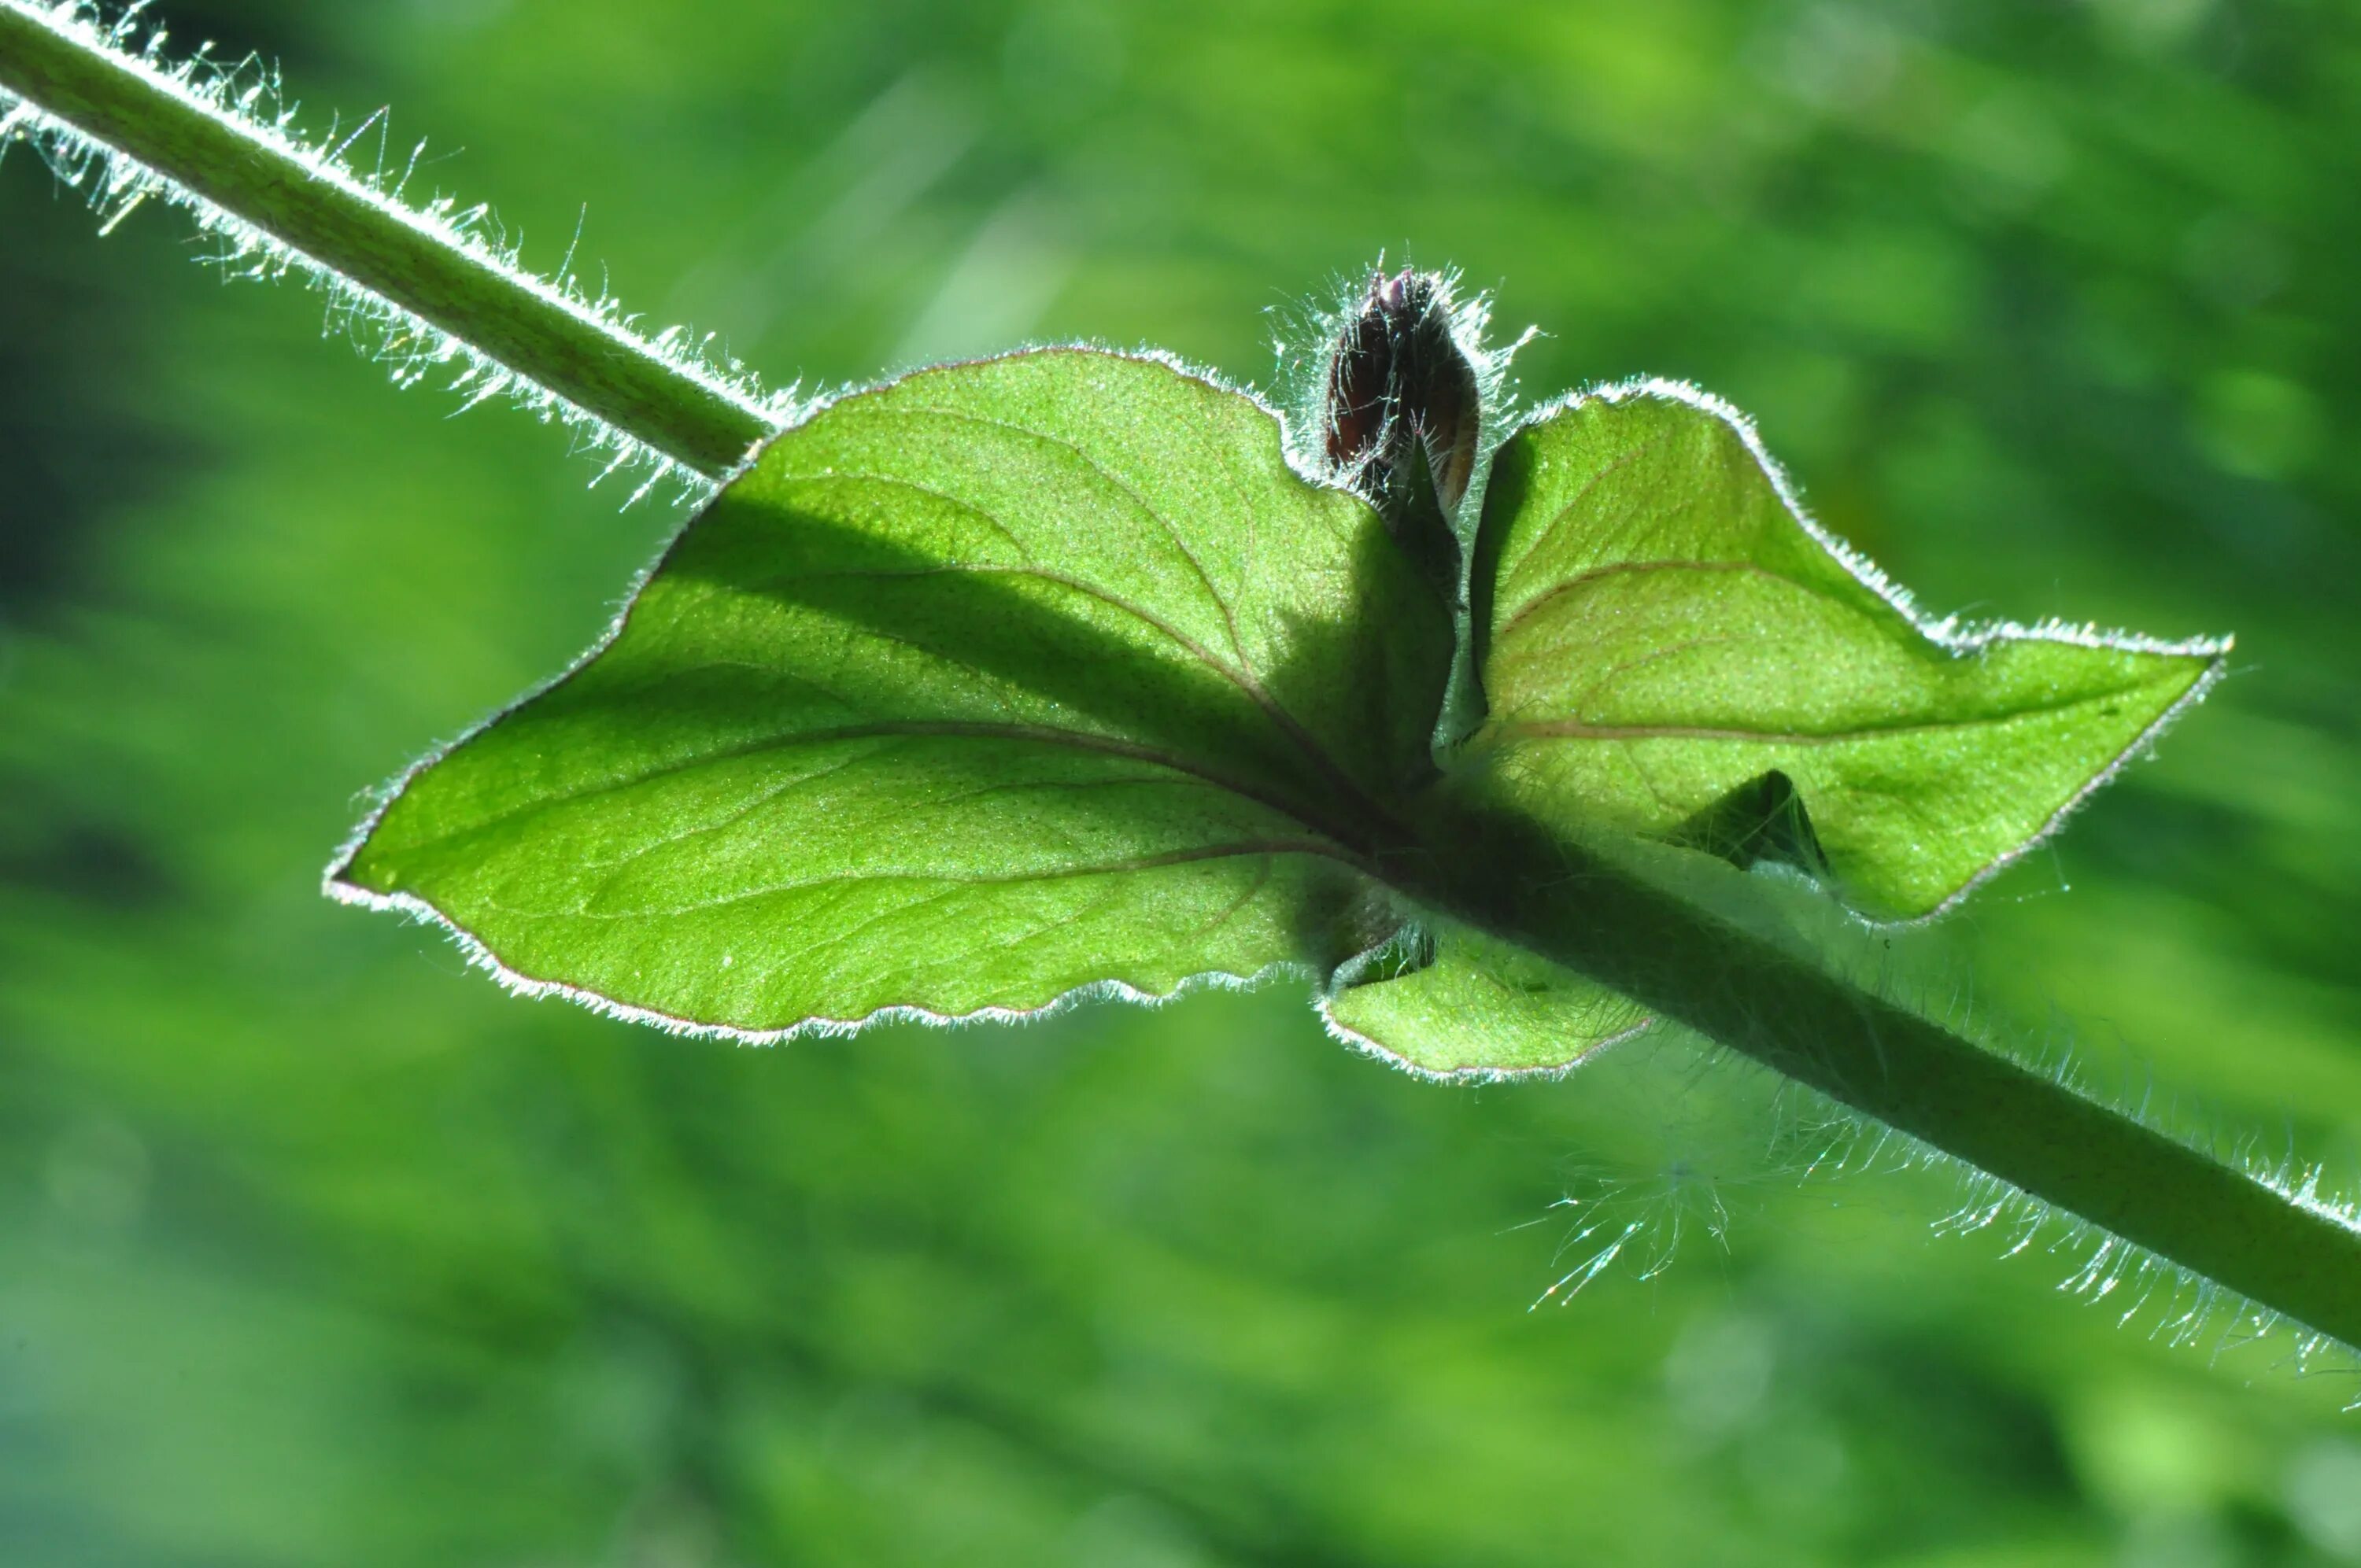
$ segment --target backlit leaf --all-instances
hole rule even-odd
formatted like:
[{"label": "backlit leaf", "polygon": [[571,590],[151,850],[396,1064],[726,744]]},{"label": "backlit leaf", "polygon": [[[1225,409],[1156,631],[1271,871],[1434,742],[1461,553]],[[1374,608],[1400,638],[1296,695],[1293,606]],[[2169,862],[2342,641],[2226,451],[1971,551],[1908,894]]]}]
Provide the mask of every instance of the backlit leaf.
[{"label": "backlit leaf", "polygon": [[2065,629],[1964,630],[1918,620],[1901,596],[1806,521],[1745,424],[1721,405],[1661,382],[1587,395],[1527,425],[1498,455],[1477,550],[1473,597],[1488,719],[1461,761],[1500,800],[1548,818],[1631,831],[1751,859],[1777,855],[1824,873],[1859,911],[1886,920],[1934,914],[2043,836],[2219,674],[2227,642],[2167,644]]},{"label": "backlit leaf", "polygon": [[763,1035],[900,1010],[939,1016],[1036,1010],[1085,987],[1160,996],[1200,976],[1247,977],[1282,963],[1326,968],[1367,944],[1365,857],[1398,789],[1430,772],[1429,741],[1451,654],[1448,615],[1357,498],[1307,483],[1286,466],[1278,422],[1255,401],[1151,359],[1060,349],[923,372],[837,402],[776,441],[678,540],[605,646],[570,674],[412,775],[333,879],[346,895],[427,911],[462,931],[516,981],[675,1022]]}]

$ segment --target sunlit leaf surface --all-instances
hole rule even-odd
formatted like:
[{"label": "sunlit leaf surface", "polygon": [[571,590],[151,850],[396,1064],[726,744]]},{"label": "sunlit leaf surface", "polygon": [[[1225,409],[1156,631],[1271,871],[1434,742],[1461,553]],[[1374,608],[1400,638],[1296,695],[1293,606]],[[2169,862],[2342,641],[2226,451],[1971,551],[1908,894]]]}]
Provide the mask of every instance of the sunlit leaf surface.
[{"label": "sunlit leaf surface", "polygon": [[674,1020],[761,1033],[902,1009],[943,1015],[1037,1009],[1087,985],[1160,995],[1200,975],[1246,977],[1280,963],[1333,964],[1364,941],[1353,920],[1376,803],[1423,766],[1450,647],[1447,619],[1357,499],[1308,484],[1285,466],[1278,422],[1256,402],[1150,359],[1056,350],[927,372],[840,401],[782,438],[682,536],[595,658],[412,778],[339,876],[353,891],[422,905],[466,932],[512,974]]},{"label": "sunlit leaf surface", "polygon": [[2040,837],[2219,672],[2223,647],[2007,628],[1970,633],[1920,623],[1893,590],[1803,520],[1746,427],[1725,408],[1677,387],[1654,384],[1587,396],[1537,421],[1509,441],[1497,460],[1474,572],[1489,720],[1469,755],[1510,800],[1541,815],[1623,828],[1755,858],[1776,853],[1824,871],[1854,906],[1879,918],[1911,918],[1937,911]]}]

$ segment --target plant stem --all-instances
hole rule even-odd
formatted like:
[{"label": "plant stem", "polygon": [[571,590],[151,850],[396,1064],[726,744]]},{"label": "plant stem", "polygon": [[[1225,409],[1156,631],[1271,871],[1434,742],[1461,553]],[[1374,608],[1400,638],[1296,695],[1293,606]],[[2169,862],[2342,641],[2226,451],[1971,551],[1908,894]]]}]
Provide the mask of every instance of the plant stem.
[{"label": "plant stem", "polygon": [[[1521,820],[1463,806],[1444,806],[1423,838],[1448,850],[1405,854],[1387,869],[1401,891],[1617,989],[1773,1069],[2163,1258],[2345,1343],[2361,1347],[2361,1231],[1750,934],[1593,851]],[[710,477],[728,474],[775,425],[763,406],[428,218],[413,214],[277,134],[222,111],[172,76],[112,49],[71,15],[0,0],[0,89],[164,177],[185,194],[237,220],[643,444]],[[1500,871],[1555,868],[1546,881]]]},{"label": "plant stem", "polygon": [[1660,1014],[2057,1208],[2345,1343],[2361,1348],[2361,1230],[1747,932],[1591,850],[1518,817],[1475,809],[1450,812],[1428,830],[1449,852],[1411,857],[1394,877],[1405,891],[1509,940],[1631,995]]},{"label": "plant stem", "polygon": [[689,468],[718,478],[777,427],[758,403],[599,316],[592,308],[376,191],[273,130],[222,110],[164,70],[107,46],[89,23],[17,0],[0,0],[0,89],[151,170],[182,192],[247,225],[334,276],[374,295],[579,411]]}]

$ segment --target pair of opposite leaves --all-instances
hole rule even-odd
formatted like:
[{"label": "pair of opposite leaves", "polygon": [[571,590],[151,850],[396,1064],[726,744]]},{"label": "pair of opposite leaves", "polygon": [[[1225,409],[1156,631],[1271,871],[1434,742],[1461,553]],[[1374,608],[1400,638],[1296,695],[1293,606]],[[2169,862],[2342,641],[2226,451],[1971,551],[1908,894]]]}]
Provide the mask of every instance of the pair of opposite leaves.
[{"label": "pair of opposite leaves", "polygon": [[1499,449],[1474,536],[1472,650],[1489,715],[1434,774],[1431,748],[1455,653],[1451,610],[1359,496],[1301,477],[1265,406],[1156,358],[1056,348],[925,371],[836,401],[774,440],[677,539],[604,642],[565,677],[409,773],[329,873],[333,893],[439,919],[511,983],[672,1025],[768,1039],[887,1016],[1016,1016],[1084,992],[1157,998],[1198,981],[1297,967],[1328,978],[1322,1007],[1339,1032],[1424,1073],[1487,1075],[1559,1069],[1648,1022],[1636,1004],[1531,955],[1431,917],[1406,927],[1379,861],[1419,789],[1464,789],[1546,821],[1750,857],[1786,843],[1863,916],[1899,921],[1937,914],[2037,839],[2211,682],[2226,643],[2163,644],[2050,630],[1936,628],[1804,519],[1741,419],[1683,387],[1642,384],[1579,396],[1524,422]]}]

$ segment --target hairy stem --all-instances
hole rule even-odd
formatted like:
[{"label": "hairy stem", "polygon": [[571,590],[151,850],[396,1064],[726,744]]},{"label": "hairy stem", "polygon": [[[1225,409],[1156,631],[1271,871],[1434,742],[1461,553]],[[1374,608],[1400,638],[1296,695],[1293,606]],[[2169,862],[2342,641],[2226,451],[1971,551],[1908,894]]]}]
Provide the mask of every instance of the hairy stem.
[{"label": "hairy stem", "polygon": [[1393,878],[1405,890],[1506,939],[1599,981],[1753,1060],[2270,1310],[2361,1348],[2361,1230],[1732,925],[1588,849],[1512,815],[1449,810],[1428,832],[1447,852],[1407,856]]},{"label": "hairy stem", "polygon": [[730,473],[776,425],[758,403],[631,334],[559,288],[520,272],[480,246],[472,246],[269,127],[218,107],[181,75],[116,50],[80,12],[0,0],[0,90],[160,176],[186,197],[209,205],[598,421],[679,464],[712,477]]},{"label": "hairy stem", "polygon": [[[1772,1069],[2255,1302],[2350,1344],[2361,1347],[2361,1231],[1749,934],[1591,850],[1522,821],[1466,807],[1444,807],[1423,838],[1430,849],[1400,856],[1387,870],[1401,891],[1608,984]],[[273,132],[221,109],[179,77],[113,49],[80,11],[0,0],[0,92],[156,172],[184,196],[235,219],[635,441],[708,477],[728,474],[776,424],[758,400],[638,338],[565,291],[534,280]]]}]

